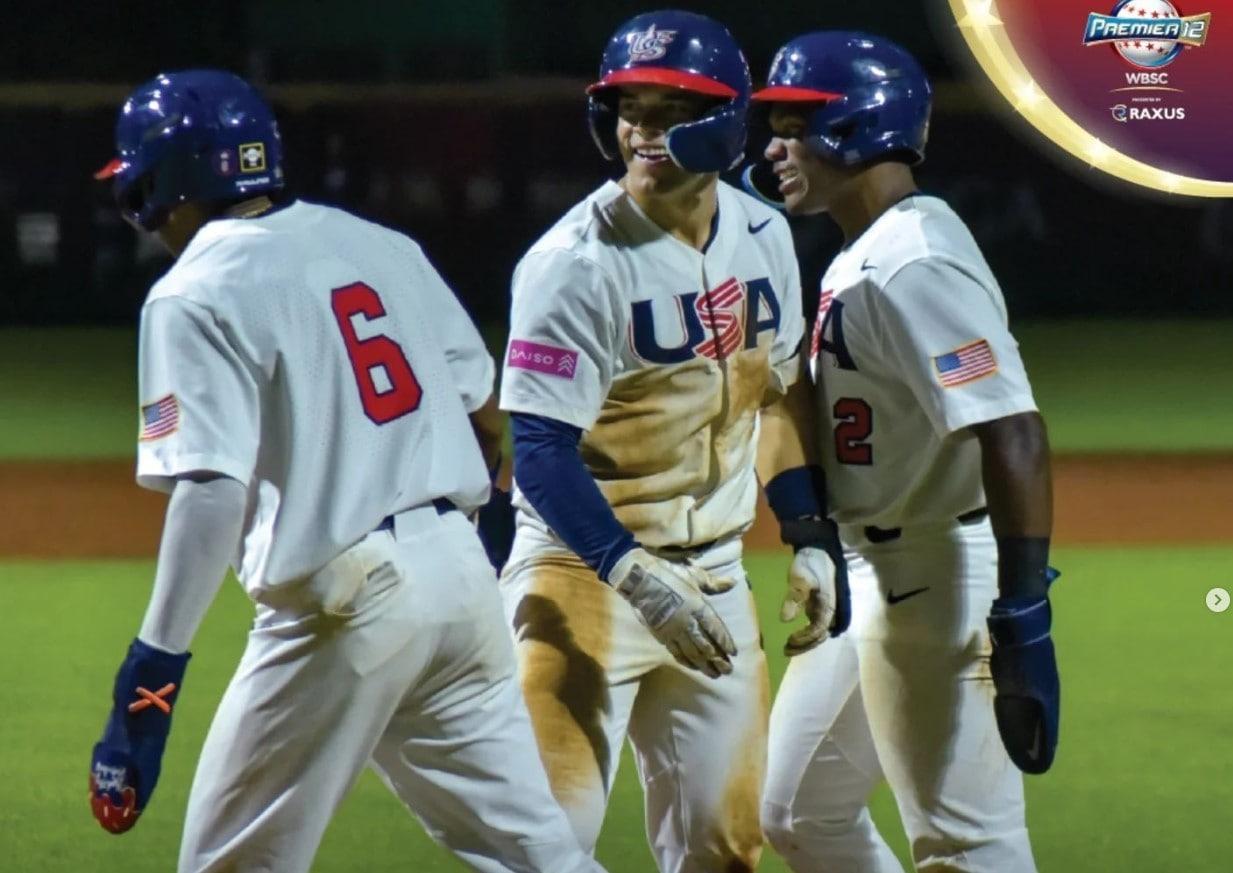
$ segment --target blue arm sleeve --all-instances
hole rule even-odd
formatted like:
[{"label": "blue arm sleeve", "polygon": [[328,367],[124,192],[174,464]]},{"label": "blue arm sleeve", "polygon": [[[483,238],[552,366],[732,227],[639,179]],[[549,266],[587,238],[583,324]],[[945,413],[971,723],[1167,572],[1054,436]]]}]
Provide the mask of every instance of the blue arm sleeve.
[{"label": "blue arm sleeve", "polygon": [[605,581],[610,570],[620,557],[637,545],[631,533],[622,526],[582,461],[578,448],[582,432],[579,428],[552,418],[524,413],[514,413],[511,417],[514,451],[514,474],[518,487],[539,515],[572,550]]},{"label": "blue arm sleeve", "polygon": [[776,518],[782,522],[787,520],[826,515],[825,507],[825,483],[824,474],[820,467],[810,467],[802,466],[781,472],[763,486],[768,502]]}]

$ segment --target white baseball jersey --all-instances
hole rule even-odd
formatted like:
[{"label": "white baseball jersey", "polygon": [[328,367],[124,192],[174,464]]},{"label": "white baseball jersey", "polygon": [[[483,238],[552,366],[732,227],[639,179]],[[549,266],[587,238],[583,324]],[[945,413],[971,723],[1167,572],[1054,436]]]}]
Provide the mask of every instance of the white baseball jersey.
[{"label": "white baseball jersey", "polygon": [[169,272],[153,287],[142,311],[139,372],[142,419],[136,478],[146,487],[169,491],[175,476],[207,470],[235,478],[248,487],[248,509],[234,566],[250,595],[308,575],[372,531],[387,515],[445,496],[466,512],[487,500],[489,477],[466,413],[477,410],[492,393],[493,363],[467,314],[414,241],[330,207],[298,202],[256,218],[209,221],[197,234]]},{"label": "white baseball jersey", "polygon": [[1036,409],[1016,343],[1008,330],[1005,304],[998,285],[965,224],[941,199],[912,195],[889,209],[836,257],[823,278],[819,309],[811,341],[810,366],[818,387],[820,434],[832,516],[838,521],[886,528],[950,519],[984,505],[979,443],[967,426]]},{"label": "white baseball jersey", "polygon": [[[515,271],[510,335],[501,393],[502,409],[558,419],[586,431],[581,444],[582,458],[623,525],[647,546],[698,545],[743,531],[753,520],[757,486],[754,471],[758,410],[797,379],[803,330],[798,269],[786,221],[774,211],[722,182],[718,186],[718,212],[710,243],[700,252],[656,226],[618,184],[609,181],[572,209],[530,249]],[[514,495],[523,521],[547,536],[547,530],[527,501]]]}]

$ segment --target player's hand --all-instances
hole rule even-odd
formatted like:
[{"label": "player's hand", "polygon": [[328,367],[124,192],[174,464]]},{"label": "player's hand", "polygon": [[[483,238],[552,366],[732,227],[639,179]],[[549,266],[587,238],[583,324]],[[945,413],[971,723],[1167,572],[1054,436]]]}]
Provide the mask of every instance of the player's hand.
[{"label": "player's hand", "polygon": [[681,664],[715,678],[732,672],[731,658],[738,651],[724,622],[702,596],[702,592],[713,593],[729,590],[736,580],[718,578],[698,566],[667,561],[636,547],[625,554],[608,574],[608,583],[632,605],[644,624]]},{"label": "player's hand", "polygon": [[[843,619],[843,627],[837,627],[836,620],[840,592],[847,598],[846,562],[836,563],[826,551],[815,547],[806,547],[798,550],[789,569],[787,591],[781,605],[779,618],[783,622],[794,622],[803,610],[809,623],[790,634],[784,646],[784,653],[790,657],[807,651],[846,628],[847,620]],[[845,602],[845,611],[851,610]]]},{"label": "player's hand", "polygon": [[785,542],[793,546],[795,555],[788,574],[788,588],[780,610],[780,621],[793,622],[803,609],[809,623],[791,634],[785,644],[784,651],[790,657],[808,651],[828,638],[841,635],[849,626],[851,619],[851,607],[847,565],[836,524],[831,519],[814,517],[781,522],[781,534]]},{"label": "player's hand", "polygon": [[101,740],[93,748],[90,777],[90,801],[93,814],[103,828],[112,833],[121,834],[132,828],[148,802],[158,780],[162,756],[170,726],[172,708],[177,698],[190,654],[168,654],[135,638],[118,672],[113,691],[113,707]]},{"label": "player's hand", "polygon": [[1038,774],[1046,772],[1053,762],[1058,740],[1060,721],[1060,684],[1054,648],[1051,638],[1051,607],[1047,596],[1033,599],[999,598],[993,602],[988,624],[992,644],[991,669],[995,690],[994,708],[1000,735],[1012,762],[1025,773]]}]

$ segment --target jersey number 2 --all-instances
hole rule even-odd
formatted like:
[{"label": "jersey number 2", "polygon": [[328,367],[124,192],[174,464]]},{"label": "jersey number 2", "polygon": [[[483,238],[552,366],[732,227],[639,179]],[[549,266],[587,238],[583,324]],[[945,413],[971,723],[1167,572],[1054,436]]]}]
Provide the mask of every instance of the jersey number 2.
[{"label": "jersey number 2", "polygon": [[[388,336],[381,333],[360,341],[351,320],[358,314],[370,321],[385,316],[386,312],[377,292],[365,283],[357,282],[331,290],[331,305],[344,341],[366,415],[379,426],[416,410],[421,403],[422,389],[400,345]],[[372,372],[379,366],[386,374],[390,387],[379,391]]]},{"label": "jersey number 2", "polygon": [[872,409],[865,400],[857,398],[841,398],[834,404],[833,414],[837,421],[834,434],[836,454],[840,463],[854,465],[872,465],[872,445],[865,441],[873,431]]}]

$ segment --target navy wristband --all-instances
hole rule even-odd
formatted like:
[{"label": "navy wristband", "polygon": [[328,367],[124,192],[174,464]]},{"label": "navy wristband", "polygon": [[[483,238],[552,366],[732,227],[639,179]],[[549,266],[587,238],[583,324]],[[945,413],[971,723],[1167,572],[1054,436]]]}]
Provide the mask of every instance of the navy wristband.
[{"label": "navy wristband", "polygon": [[[819,481],[824,482],[824,475],[819,467],[814,466],[808,467],[802,466],[783,471],[771,479],[764,487],[768,502],[777,519],[783,522],[787,520],[812,517],[821,517],[826,514],[819,496]],[[825,494],[824,488],[820,493]]]}]

